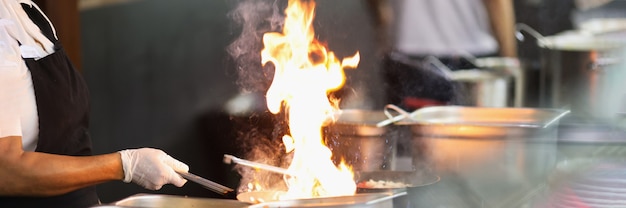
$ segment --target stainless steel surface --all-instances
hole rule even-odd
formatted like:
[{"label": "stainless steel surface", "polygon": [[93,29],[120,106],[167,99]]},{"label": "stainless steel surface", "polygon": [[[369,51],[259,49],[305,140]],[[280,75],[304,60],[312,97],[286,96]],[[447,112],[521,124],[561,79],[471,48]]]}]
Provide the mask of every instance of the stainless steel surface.
[{"label": "stainless steel surface", "polygon": [[332,158],[336,165],[343,161],[352,166],[354,171],[365,171],[386,170],[393,169],[393,162],[396,152],[396,142],[399,136],[398,127],[391,125],[378,128],[377,123],[388,118],[382,111],[348,109],[342,111],[335,116],[334,121],[324,128],[325,143],[330,148],[333,153]]},{"label": "stainless steel surface", "polygon": [[571,207],[574,198],[578,207],[625,207],[626,201],[624,197],[626,176],[624,172],[626,168],[626,131],[614,123],[600,122],[596,120],[584,120],[567,118],[561,125],[559,129],[557,164],[546,183],[546,188],[536,200],[537,208],[552,207]]},{"label": "stainless steel surface", "polygon": [[596,36],[591,33],[583,31],[574,31],[576,30],[562,32],[556,35],[548,36],[544,36],[526,24],[518,23],[516,26],[516,36],[521,40],[525,39],[521,31],[531,34],[536,40],[539,47],[552,50],[569,51],[583,51],[606,50],[616,49],[622,47],[626,41],[607,38],[603,38]]},{"label": "stainless steel surface", "polygon": [[[406,192],[407,196],[398,197],[393,199],[393,207],[397,207],[408,208],[417,206],[411,206],[411,199],[416,198],[415,194],[420,191],[420,190],[438,183],[441,178],[433,173],[425,171],[373,171],[371,172],[359,172],[355,174],[355,176],[357,183],[357,193],[391,193]],[[402,188],[396,187],[392,188],[390,187],[386,188],[382,187],[375,188],[363,186],[363,183],[371,180],[377,182],[383,181],[385,182],[391,182],[396,184],[400,184],[407,187],[400,187]]]},{"label": "stainless steel surface", "polygon": [[[414,149],[420,150],[414,153],[413,160],[413,166],[430,168],[441,177],[441,181],[452,180],[452,184],[445,183],[454,186],[460,186],[465,190],[464,194],[480,199],[481,203],[490,205],[484,207],[504,207],[518,199],[513,198],[533,191],[547,179],[558,160],[556,138],[545,138],[540,141],[522,138],[498,139],[456,138],[428,137],[415,137],[414,142]],[[431,187],[426,185],[426,189]]]},{"label": "stainless steel surface", "polygon": [[263,207],[261,208],[280,207],[325,207],[348,208],[350,207],[387,208],[393,207],[392,199],[406,195],[406,192],[387,192],[385,193],[376,193],[356,194],[352,196],[324,197],[305,199],[296,199],[275,201],[271,201],[260,203],[248,203],[235,200],[225,199],[202,198],[170,195],[148,194],[140,194],[131,196],[110,204],[106,204],[93,206],[95,208],[163,208],[183,208],[204,207],[208,208],[212,207],[227,208],[242,208],[246,207],[250,208]]},{"label": "stainless steel surface", "polygon": [[227,187],[209,180],[196,175],[189,172],[176,172],[184,178],[190,181],[197,183],[210,190],[220,194],[224,195],[235,190],[232,189]]},{"label": "stainless steel surface", "polygon": [[[592,196],[583,192],[589,189],[571,189],[580,192],[563,193],[564,188],[577,188],[576,183],[595,187],[591,190],[608,196],[614,194],[621,196],[623,189],[617,189],[609,184],[597,182],[591,183],[587,180],[609,179],[616,184],[620,182],[616,177],[623,173],[623,169],[601,169],[605,172],[598,172],[600,165],[622,165],[626,168],[626,142],[622,144],[616,142],[626,138],[626,133],[614,131],[608,134],[596,134],[600,132],[604,132],[604,128],[586,133],[579,130],[575,133],[579,136],[575,141],[585,138],[590,139],[582,142],[560,142],[552,145],[525,144],[526,139],[520,138],[509,140],[504,138],[496,140],[492,139],[483,140],[475,138],[426,138],[432,141],[448,140],[453,141],[468,141],[467,143],[459,142],[451,142],[441,148],[432,149],[435,153],[448,156],[448,169],[438,172],[441,180],[430,185],[405,189],[407,195],[394,198],[374,207],[392,207],[396,208],[415,207],[442,207],[497,208],[503,207],[524,208],[546,208],[561,205],[564,196],[581,197],[586,200],[594,200],[596,195]],[[226,205],[218,204],[224,202],[219,199],[194,198],[179,196],[148,195],[143,197],[133,196],[120,201],[134,202],[94,206],[103,208],[142,207],[263,207],[263,204],[253,205],[232,200],[226,200]],[[369,207],[353,201],[343,200],[346,204],[338,205],[338,207]],[[264,206],[269,207],[287,206],[305,207],[310,205],[297,205],[281,202]],[[614,139],[609,143],[596,140],[609,135]],[[560,136],[573,135],[565,132],[569,129],[558,128]],[[607,177],[597,177],[599,173],[614,174]],[[582,201],[581,205],[595,205],[592,203]],[[615,208],[622,201],[612,201]],[[480,141],[493,143],[480,145]],[[578,173],[579,177],[569,177]]]},{"label": "stainless steel surface", "polygon": [[579,51],[608,50],[617,49],[623,46],[624,42],[610,39],[606,39],[602,38],[578,31],[566,31],[556,35],[544,37],[538,41],[538,45],[543,48],[554,50],[571,51]]},{"label": "stainless steel surface", "polygon": [[[623,174],[626,167],[626,131],[617,127],[605,126],[601,124],[571,125],[569,121],[560,119],[557,140],[553,146],[536,144],[524,146],[520,143],[502,142],[500,148],[494,144],[479,145],[471,142],[481,141],[476,139],[464,139],[467,143],[450,141],[446,148],[436,148],[432,150],[436,154],[448,157],[447,164],[449,168],[440,172],[441,179],[438,183],[408,192],[410,203],[415,207],[467,207],[490,208],[510,207],[523,208],[582,207],[623,207],[625,191],[622,184],[626,179]],[[604,206],[598,206],[597,200],[604,200]],[[578,199],[575,206],[571,205],[572,199]],[[429,141],[438,141],[443,138],[430,138]],[[511,141],[524,141],[523,137]],[[436,163],[433,165],[444,165],[444,163]],[[448,139],[456,141],[462,139]]]},{"label": "stainless steel surface", "polygon": [[390,189],[388,188],[377,188],[359,186],[363,183],[371,180],[374,181],[379,181],[399,183],[407,186],[402,188],[407,188],[427,186],[436,183],[440,180],[440,177],[433,173],[428,171],[414,170],[416,171],[378,171],[356,172],[355,175],[355,180],[357,183],[358,190],[364,193],[371,192],[380,192],[381,190]]},{"label": "stainless steel surface", "polygon": [[333,131],[340,133],[343,135],[370,136],[378,136],[382,135],[388,131],[388,128],[385,128],[377,126],[379,122],[387,119],[387,117],[383,111],[370,110],[350,109],[344,109],[335,115],[334,120],[331,124]]},{"label": "stainless steel surface", "polygon": [[177,207],[175,208],[208,207],[233,208],[240,208],[247,207],[249,204],[234,200],[224,199],[202,198],[191,197],[171,195],[147,194],[138,194],[123,199],[108,205],[101,205],[105,207],[130,207],[153,208],[170,208]]},{"label": "stainless steel surface", "polygon": [[409,118],[397,123],[397,125],[406,125],[411,126],[412,132],[417,135],[432,137],[477,138],[499,138],[515,136],[518,137],[536,137],[545,134],[550,134],[555,132],[559,119],[570,112],[566,110],[553,109],[517,108],[491,108],[475,107],[453,106],[437,106],[422,108],[416,111],[412,112]]},{"label": "stainless steel surface", "polygon": [[604,50],[574,51],[558,50],[542,50],[541,58],[542,68],[540,72],[540,105],[544,107],[563,108],[571,109],[572,113],[581,116],[592,118],[602,118],[618,112],[608,112],[607,104],[611,97],[618,95],[611,89],[620,85],[611,77],[619,75],[619,69],[613,69],[612,66],[618,65],[621,61],[615,57],[620,51],[606,49]]},{"label": "stainless steel surface", "polygon": [[[468,203],[467,207],[507,207],[511,204],[522,203],[525,194],[533,193],[545,182],[557,161],[557,141],[558,125],[561,118],[568,114],[568,110],[550,109],[462,107],[463,106],[437,106],[423,108],[411,113],[411,118],[397,123],[396,126],[409,126],[412,132],[411,147],[411,164],[416,170],[429,169],[441,177],[441,181],[431,186],[427,186],[422,189],[429,190],[434,189],[445,192],[449,189],[461,190],[464,195],[460,197],[460,203]],[[426,199],[412,193],[408,194],[413,198]],[[414,203],[429,203],[415,201]],[[436,203],[448,204],[440,201]]]},{"label": "stainless steel surface", "polygon": [[444,74],[445,74],[446,78],[459,84],[458,91],[465,96],[464,102],[468,105],[486,107],[508,107],[513,106],[514,94],[509,92],[509,90],[512,86],[513,80],[517,79],[513,77],[520,74],[518,73],[511,73],[510,67],[499,67],[456,70],[454,71],[450,69],[438,59],[435,57],[427,57],[425,60],[426,64],[434,66]]},{"label": "stainless steel surface", "polygon": [[611,103],[623,102],[615,97],[622,92],[614,89],[619,88],[623,79],[622,67],[626,45],[626,40],[623,35],[617,36],[593,34],[587,31],[566,31],[546,38],[525,24],[518,24],[518,31],[525,30],[538,39],[537,50],[540,54],[541,66],[538,79],[539,87],[538,94],[539,106],[549,108],[568,108],[575,114],[591,118],[602,118],[613,117],[618,111]]},{"label": "stainless steel surface", "polygon": [[275,201],[281,200],[279,198],[287,192],[283,191],[273,191],[270,190],[266,191],[257,191],[241,192],[237,194],[237,200],[248,203],[253,204]]},{"label": "stainless steel surface", "polygon": [[407,192],[399,192],[397,193],[378,193],[358,194],[351,196],[327,197],[312,198],[308,199],[286,200],[277,201],[257,204],[249,206],[249,208],[279,208],[294,207],[322,207],[345,208],[386,208],[393,207],[393,198],[405,196]]},{"label": "stainless steel surface", "polygon": [[483,58],[478,58],[473,60],[473,62],[478,68],[489,71],[499,74],[503,74],[512,77],[513,81],[512,91],[512,95],[507,97],[507,105],[502,107],[523,107],[526,94],[525,90],[526,86],[526,77],[524,72],[518,59],[509,57],[485,57]]},{"label": "stainless steel surface", "polygon": [[623,159],[615,159],[611,160],[603,159],[586,159],[581,158],[577,159],[560,161],[548,182],[548,187],[543,196],[537,201],[538,207],[573,207],[574,204],[577,207],[626,207],[625,185],[626,175],[623,174],[626,169],[626,164]]},{"label": "stainless steel surface", "polygon": [[578,23],[577,28],[582,31],[588,32],[594,34],[602,34],[626,31],[626,18],[596,18],[586,21]]}]

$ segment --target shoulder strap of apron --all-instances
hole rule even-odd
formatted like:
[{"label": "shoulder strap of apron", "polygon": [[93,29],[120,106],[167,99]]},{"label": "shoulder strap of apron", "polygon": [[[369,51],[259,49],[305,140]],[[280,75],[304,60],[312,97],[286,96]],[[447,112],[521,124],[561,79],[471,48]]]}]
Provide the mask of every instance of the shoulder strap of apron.
[{"label": "shoulder strap of apron", "polygon": [[[0,18],[12,20],[20,26],[13,31],[11,31],[11,35],[20,42],[20,48],[23,58],[41,58],[55,52],[53,38],[49,38],[44,34],[42,29],[34,23],[26,12],[24,11],[23,6],[33,6],[32,2],[29,4],[20,4],[20,1],[14,0],[0,0]],[[53,28],[49,22],[43,26],[48,28],[43,29],[52,29],[54,35],[54,31]]]}]

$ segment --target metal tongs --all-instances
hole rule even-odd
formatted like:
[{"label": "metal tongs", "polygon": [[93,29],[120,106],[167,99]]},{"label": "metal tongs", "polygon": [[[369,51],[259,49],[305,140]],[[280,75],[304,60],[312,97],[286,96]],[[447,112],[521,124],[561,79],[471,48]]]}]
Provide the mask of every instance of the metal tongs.
[{"label": "metal tongs", "polygon": [[225,195],[229,193],[235,191],[232,189],[214,182],[196,175],[188,172],[176,172],[182,177],[188,180],[196,183],[210,190],[220,194]]},{"label": "metal tongs", "polygon": [[287,169],[274,166],[266,164],[260,163],[242,159],[236,157],[231,155],[225,154],[224,157],[224,163],[229,164],[234,163],[254,168],[261,169],[272,172],[290,176],[294,176],[295,174],[288,170]]}]

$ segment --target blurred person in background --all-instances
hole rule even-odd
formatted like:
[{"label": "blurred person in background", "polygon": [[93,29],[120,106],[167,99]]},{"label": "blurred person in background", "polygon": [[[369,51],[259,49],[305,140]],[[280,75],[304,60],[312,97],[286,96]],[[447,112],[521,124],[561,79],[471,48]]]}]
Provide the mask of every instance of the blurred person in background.
[{"label": "blurred person in background", "polygon": [[70,62],[57,38],[54,28],[48,19],[34,3],[28,0],[0,0],[0,61],[0,207],[87,207],[100,203],[94,185],[108,181],[121,180],[128,183],[132,182],[151,190],[157,190],[167,183],[181,187],[187,182],[174,171],[188,172],[187,165],[169,156],[161,150],[149,148],[123,150],[118,152],[93,156],[88,129],[89,111],[88,92],[86,83]]},{"label": "blurred person in background", "polygon": [[383,66],[384,76],[388,85],[387,92],[389,103],[400,105],[410,110],[429,105],[464,104],[453,83],[446,79],[445,75],[435,67],[424,67],[424,61],[433,56],[450,69],[455,70],[475,68],[468,59],[472,58],[497,56],[504,57],[517,57],[517,50],[515,36],[515,16],[512,0],[368,0],[369,8],[373,15],[375,27],[379,33],[380,51],[385,58]]}]

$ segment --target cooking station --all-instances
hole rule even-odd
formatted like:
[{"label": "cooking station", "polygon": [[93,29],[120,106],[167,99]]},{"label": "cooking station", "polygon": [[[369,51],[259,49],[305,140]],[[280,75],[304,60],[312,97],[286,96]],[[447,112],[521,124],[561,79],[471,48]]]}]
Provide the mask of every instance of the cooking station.
[{"label": "cooking station", "polygon": [[[240,187],[232,187],[239,196],[229,195],[218,198],[163,194],[139,194],[93,207],[252,207],[479,207],[484,208],[517,207],[539,208],[548,207],[576,207],[582,204],[599,206],[626,205],[621,194],[626,195],[623,173],[626,163],[622,158],[626,157],[624,123],[619,119],[606,119],[608,114],[615,115],[615,106],[591,105],[595,103],[609,103],[621,97],[615,95],[623,88],[605,88],[617,82],[624,82],[611,77],[615,71],[602,71],[618,65],[614,55],[603,57],[593,49],[574,47],[573,52],[568,46],[568,35],[562,43],[559,35],[545,38],[523,25],[517,25],[518,33],[527,34],[526,40],[534,38],[540,40],[536,46],[540,48],[543,68],[539,77],[529,76],[518,60],[499,57],[467,59],[478,68],[465,70],[449,70],[434,58],[426,60],[453,81],[462,85],[470,100],[466,105],[445,105],[422,107],[410,112],[392,111],[388,108],[371,110],[355,109],[337,109],[331,123],[322,125],[323,142],[332,152],[332,164],[338,166],[343,160],[354,170],[355,195],[350,195],[276,200],[275,191],[262,190],[248,183],[254,175],[241,174],[243,180]],[[285,161],[269,164],[276,157],[258,158],[245,155],[230,155],[229,163],[237,170],[249,170],[253,173],[277,176],[282,187],[294,170]],[[341,60],[318,45],[304,54],[315,54],[312,62],[336,59],[337,63],[325,63],[326,66],[355,67],[349,63],[360,58],[359,52],[349,49],[348,56]],[[295,134],[280,134],[290,128],[282,125],[271,136],[287,140],[274,150],[294,152],[286,147],[298,140]],[[263,63],[278,68],[289,68],[276,51],[263,49]],[[283,100],[267,102],[268,109],[279,118],[294,115],[282,104]],[[376,188],[360,186],[368,181],[400,183],[406,187]],[[260,96],[264,98],[291,98],[285,95],[294,87],[284,84],[288,90],[269,87],[277,93]],[[523,107],[528,97],[537,98],[541,107]],[[283,45],[288,45],[285,34],[271,33]],[[192,174],[185,176],[191,183],[207,184]],[[301,80],[291,81],[298,84],[317,79],[306,73]],[[563,73],[574,65],[580,74]],[[536,85],[542,93],[528,90],[529,85]],[[316,94],[315,89],[293,95]],[[235,160],[247,158],[248,167]],[[307,114],[306,118],[319,119],[316,115]],[[306,108],[305,114],[318,109]],[[312,160],[305,160],[299,164],[310,164]],[[591,119],[591,115],[599,115],[598,119]],[[335,80],[334,78],[324,77],[318,79]],[[579,93],[578,88],[589,88]],[[604,48],[607,42],[600,42]]]},{"label": "cooking station", "polygon": [[[417,171],[423,174],[410,177],[422,179],[413,182],[415,186],[395,189],[367,190],[360,189],[357,195],[352,196],[278,201],[255,204],[240,200],[190,197],[170,195],[141,194],[132,196],[113,203],[96,207],[301,207],[503,207],[554,207],[558,205],[573,203],[571,197],[602,198],[601,189],[596,190],[596,195],[584,195],[594,190],[590,187],[577,189],[572,184],[588,183],[597,187],[603,184],[588,182],[595,179],[614,179],[619,182],[621,178],[619,171],[623,169],[625,164],[622,158],[626,153],[620,140],[624,132],[615,127],[574,123],[570,119],[569,111],[549,109],[497,108],[483,108],[444,106],[424,108],[406,115],[415,119],[381,127],[375,125],[388,118],[380,111],[345,110],[327,134],[338,136],[348,142],[352,149],[335,142],[328,142],[336,155],[354,155],[352,163],[358,172],[388,171],[392,172]],[[429,174],[437,175],[435,179],[424,176]],[[600,171],[598,176],[590,171]],[[396,175],[397,180],[405,176]],[[604,188],[614,188],[607,184]]]}]

